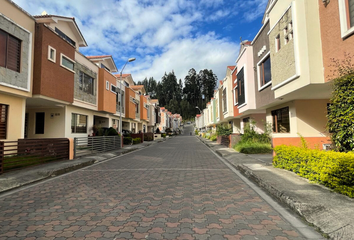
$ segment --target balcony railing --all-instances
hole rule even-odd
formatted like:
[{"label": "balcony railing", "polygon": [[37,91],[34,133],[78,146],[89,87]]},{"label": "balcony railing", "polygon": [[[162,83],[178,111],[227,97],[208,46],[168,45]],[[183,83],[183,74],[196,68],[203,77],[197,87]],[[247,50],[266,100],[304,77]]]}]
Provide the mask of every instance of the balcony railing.
[{"label": "balcony railing", "polygon": [[[119,113],[120,113],[120,106],[118,105],[116,105],[116,112]],[[122,107],[122,114],[124,114],[124,107]]]},{"label": "balcony railing", "polygon": [[136,113],[136,119],[140,119],[140,113]]}]

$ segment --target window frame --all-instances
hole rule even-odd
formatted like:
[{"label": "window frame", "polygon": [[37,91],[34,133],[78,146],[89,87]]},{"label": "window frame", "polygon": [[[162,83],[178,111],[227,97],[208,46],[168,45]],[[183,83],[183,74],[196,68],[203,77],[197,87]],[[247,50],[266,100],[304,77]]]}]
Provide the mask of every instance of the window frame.
[{"label": "window frame", "polygon": [[233,96],[234,106],[237,106],[238,102],[238,95],[237,97],[238,91],[238,86],[236,85],[233,89]]},{"label": "window frame", "polygon": [[[116,87],[115,85],[111,83],[110,86],[110,91],[115,94],[117,94],[117,91],[116,93],[117,89],[117,85]],[[115,91],[111,90],[113,89],[114,86]]]},{"label": "window frame", "polygon": [[[62,53],[60,53],[60,66],[64,68],[73,73],[75,73],[75,61],[68,57]],[[73,70],[69,68],[64,65],[63,64],[63,58],[65,58],[69,61],[73,63]]]},{"label": "window frame", "polygon": [[79,71],[79,81],[80,83],[80,78],[82,79],[82,83],[79,84],[85,84],[85,77],[84,77],[85,75],[91,78],[92,80],[92,93],[89,92],[84,90],[82,86],[79,85],[79,90],[85,93],[95,96],[95,78],[86,73],[82,71]]},{"label": "window frame", "polygon": [[[237,95],[238,106],[239,108],[245,105],[246,105],[246,94],[245,77],[245,68],[244,66],[238,71],[237,76],[237,84],[238,88]],[[240,101],[240,97],[242,96],[241,100],[243,100],[244,101]],[[243,76],[241,79],[241,72]],[[242,92],[243,90],[243,94]]]},{"label": "window frame", "polygon": [[222,103],[223,101],[223,112],[225,115],[228,111],[227,108],[228,110],[227,105],[227,88],[225,87],[224,86],[222,94],[223,96]]},{"label": "window frame", "polygon": [[[257,64],[257,68],[258,86],[258,91],[260,91],[266,88],[272,84],[272,76],[270,80],[270,81],[262,85],[261,67],[262,67],[265,62],[269,59],[271,61],[270,56],[270,50]],[[271,62],[270,63],[270,74],[271,72]],[[264,73],[264,70],[263,71]]]},{"label": "window frame", "polygon": [[[22,63],[21,65],[22,59],[22,40],[5,31],[1,29],[0,30],[0,34],[3,34],[6,40],[4,46],[5,48],[4,65],[0,65],[0,67],[2,67],[16,72],[21,73],[21,69]],[[16,69],[9,67],[9,62],[10,62],[14,60],[11,57],[11,61],[9,59],[9,50],[10,38],[16,40],[19,45],[18,54],[18,58],[15,59],[15,61],[19,64],[16,64]]]},{"label": "window frame", "polygon": [[[288,105],[287,107],[279,108],[281,109],[276,109],[271,111],[272,121],[273,126],[272,128],[272,132],[278,134],[286,134],[291,133],[291,129],[290,114],[290,109]],[[279,117],[278,112],[280,112],[281,115],[283,110],[286,110],[287,116],[289,123],[288,121],[289,126],[289,130],[286,132],[279,132],[278,125],[278,119]],[[283,117],[283,115],[280,116],[282,119]]]},{"label": "window frame", "polygon": [[[8,139],[7,138],[8,122],[8,113],[9,105],[5,104],[0,104],[0,125],[2,121],[2,118],[4,118],[4,123],[2,124],[4,129],[4,135],[1,135],[1,132],[0,135],[0,139]],[[3,136],[5,137],[3,138],[1,137]],[[4,106],[4,111],[3,109]]]},{"label": "window frame", "polygon": [[350,26],[350,21],[349,4],[349,0],[338,0],[339,8],[340,23],[341,33],[341,38],[344,39],[350,37],[354,32],[354,25],[352,26]]},{"label": "window frame", "polygon": [[110,83],[107,79],[106,82],[106,90],[110,91]]},{"label": "window frame", "polygon": [[[71,123],[71,133],[74,134],[87,134],[88,117],[88,115],[81,114],[77,113],[72,113],[71,116],[72,116]],[[86,118],[85,132],[78,132],[76,131],[78,126],[76,122],[77,118],[76,116],[85,116]],[[75,120],[74,124],[75,124],[73,127],[73,118],[75,116]],[[73,128],[74,126],[74,130]]]},{"label": "window frame", "polygon": [[[52,47],[49,45],[48,46],[48,60],[54,63],[56,63],[56,49]],[[51,52],[53,49],[54,55],[53,53],[54,57],[52,60],[51,56]]]}]

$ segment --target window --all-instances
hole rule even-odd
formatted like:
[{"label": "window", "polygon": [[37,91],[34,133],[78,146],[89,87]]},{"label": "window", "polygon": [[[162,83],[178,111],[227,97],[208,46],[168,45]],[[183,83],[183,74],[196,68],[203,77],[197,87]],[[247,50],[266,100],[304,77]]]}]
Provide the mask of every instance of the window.
[{"label": "window", "polygon": [[266,84],[271,82],[271,63],[269,55],[259,64],[259,73],[260,85],[261,87],[266,85]]},{"label": "window", "polygon": [[80,70],[79,77],[79,89],[86,93],[93,95],[94,95],[94,78],[81,71]]},{"label": "window", "polygon": [[21,40],[20,40],[4,31],[0,30],[0,66],[18,72],[20,72],[21,54]]},{"label": "window", "polygon": [[36,115],[35,122],[36,120],[35,125],[35,134],[44,134],[44,129],[45,117],[45,113],[43,112],[37,112]]},{"label": "window", "polygon": [[53,47],[49,46],[48,47],[48,60],[49,60],[55,63],[56,61],[56,51]]},{"label": "window", "polygon": [[224,88],[223,91],[223,111],[224,113],[227,112],[227,101],[226,92],[226,88]]},{"label": "window", "polygon": [[74,70],[74,61],[72,60],[68,57],[63,54],[61,54],[61,60],[60,65],[70,71],[74,73],[75,73]]},{"label": "window", "polygon": [[76,43],[64,33],[57,28],[55,26],[55,32],[61,37],[68,42],[74,46],[76,46]]},{"label": "window", "polygon": [[347,7],[347,20],[348,28],[350,28],[354,26],[354,0],[348,0],[346,1]]},{"label": "window", "polygon": [[238,105],[241,105],[245,103],[245,91],[244,74],[244,68],[242,68],[237,75],[237,79],[238,93],[237,100],[238,98]]},{"label": "window", "polygon": [[238,86],[235,86],[235,87],[233,90],[234,106],[235,104],[235,107],[238,103]]},{"label": "window", "polygon": [[71,127],[72,133],[87,133],[87,116],[85,115],[83,115],[72,113]]},{"label": "window", "polygon": [[116,85],[115,87],[112,83],[111,86],[111,92],[115,93],[116,95]]},{"label": "window", "polygon": [[271,112],[273,120],[273,132],[276,133],[289,133],[290,131],[290,124],[289,111],[289,107],[286,107],[281,109],[275,110]]},{"label": "window", "polygon": [[109,83],[110,85],[109,81],[106,81],[106,90],[110,90],[109,87]]},{"label": "window", "polygon": [[118,88],[118,92],[116,101],[118,106],[120,107],[120,103],[122,100],[122,113],[124,113],[124,102],[125,104],[124,95],[124,91],[119,91],[119,90]]},{"label": "window", "polygon": [[341,32],[341,36],[343,39],[348,37],[354,33],[354,0],[338,0],[339,6],[340,24]]},{"label": "window", "polygon": [[276,35],[278,36],[275,38],[275,44],[276,52],[278,52],[281,48],[280,35]]},{"label": "window", "polygon": [[147,118],[150,119],[150,109],[149,105],[146,105],[147,109]]},{"label": "window", "polygon": [[0,104],[0,139],[6,139],[7,135],[7,121],[8,105]]}]

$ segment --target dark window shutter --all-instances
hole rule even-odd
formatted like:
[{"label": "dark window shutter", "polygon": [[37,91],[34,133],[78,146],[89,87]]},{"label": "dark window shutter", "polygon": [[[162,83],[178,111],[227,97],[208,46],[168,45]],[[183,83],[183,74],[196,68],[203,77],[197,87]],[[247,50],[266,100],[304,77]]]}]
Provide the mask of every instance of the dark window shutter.
[{"label": "dark window shutter", "polygon": [[9,36],[8,41],[8,51],[7,68],[8,68],[15,71],[20,72],[21,48],[21,41],[15,37]]},{"label": "dark window shutter", "polygon": [[5,67],[6,67],[6,56],[7,40],[7,34],[4,32],[0,30],[0,66]]},{"label": "dark window shutter", "polygon": [[7,113],[8,107],[9,106],[0,104],[0,139],[6,139],[7,127]]}]

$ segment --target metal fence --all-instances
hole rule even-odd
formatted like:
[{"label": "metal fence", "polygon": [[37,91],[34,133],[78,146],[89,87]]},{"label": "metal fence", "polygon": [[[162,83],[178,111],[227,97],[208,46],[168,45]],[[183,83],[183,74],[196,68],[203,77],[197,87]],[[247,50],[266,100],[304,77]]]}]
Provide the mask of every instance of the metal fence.
[{"label": "metal fence", "polygon": [[69,140],[65,138],[57,139],[59,138],[52,138],[50,139],[20,139],[17,141],[0,141],[0,174],[7,171],[20,168],[34,165],[47,162],[64,159],[69,159]]},{"label": "metal fence", "polygon": [[93,137],[90,137],[74,138],[74,158],[95,153],[111,151],[120,149],[121,147],[121,137],[119,136],[97,136]]}]

